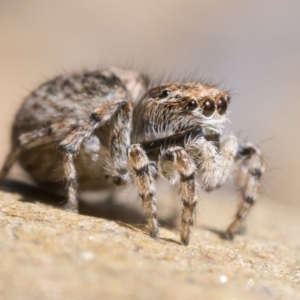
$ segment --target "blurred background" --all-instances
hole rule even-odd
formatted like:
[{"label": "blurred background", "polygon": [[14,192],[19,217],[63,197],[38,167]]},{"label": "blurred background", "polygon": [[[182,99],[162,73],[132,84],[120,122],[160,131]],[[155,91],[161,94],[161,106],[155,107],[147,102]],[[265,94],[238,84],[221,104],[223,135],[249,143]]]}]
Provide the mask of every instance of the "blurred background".
[{"label": "blurred background", "polygon": [[[9,149],[11,125],[18,107],[28,92],[47,79],[62,72],[78,70],[84,67],[106,65],[124,66],[145,72],[155,79],[166,73],[172,78],[182,78],[193,73],[194,78],[212,79],[216,82],[221,82],[221,87],[232,91],[231,122],[227,124],[225,133],[234,132],[242,142],[246,139],[260,145],[264,152],[268,165],[268,170],[264,179],[264,193],[273,201],[281,201],[293,205],[298,203],[300,191],[299,171],[300,167],[300,144],[299,135],[300,101],[298,93],[300,85],[300,4],[298,0],[282,1],[264,0],[244,1],[234,0],[214,1],[210,0],[194,1],[155,0],[147,1],[125,0],[121,1],[31,0],[26,1],[0,0],[0,129],[0,163],[2,163]],[[21,176],[19,169],[10,176]]]}]

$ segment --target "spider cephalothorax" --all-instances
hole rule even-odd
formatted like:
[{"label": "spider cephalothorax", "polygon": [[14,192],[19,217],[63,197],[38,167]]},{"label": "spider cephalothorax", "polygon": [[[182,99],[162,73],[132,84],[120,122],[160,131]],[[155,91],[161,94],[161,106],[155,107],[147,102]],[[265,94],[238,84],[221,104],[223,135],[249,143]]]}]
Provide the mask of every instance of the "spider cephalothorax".
[{"label": "spider cephalothorax", "polygon": [[[13,145],[0,174],[1,181],[17,159],[25,170],[41,185],[56,185],[60,182],[66,182],[68,187],[68,196],[67,209],[77,212],[77,186],[82,190],[94,189],[99,190],[112,188],[113,184],[123,184],[132,183],[137,186],[143,205],[151,237],[158,238],[155,180],[160,176],[179,184],[179,193],[183,206],[181,219],[182,223],[181,242],[185,245],[189,244],[190,230],[194,220],[196,206],[200,189],[210,191],[222,185],[227,178],[234,160],[240,164],[238,181],[242,191],[243,201],[233,222],[226,231],[226,237],[230,238],[242,228],[245,217],[258,196],[260,186],[259,181],[264,171],[264,163],[260,150],[251,144],[238,146],[235,136],[230,136],[220,142],[220,137],[230,99],[228,94],[215,87],[199,83],[182,83],[164,84],[148,90],[148,78],[136,72],[114,68],[106,68],[56,77],[40,86],[26,98],[16,117],[13,128]],[[197,173],[200,180],[200,186],[196,180]]]},{"label": "spider cephalothorax", "polygon": [[150,90],[137,105],[133,114],[134,121],[137,126],[133,127],[132,136],[136,142],[143,142],[175,135],[195,129],[196,130],[200,127],[207,127],[214,128],[217,133],[220,129],[220,125],[225,119],[226,110],[229,103],[229,99],[228,95],[215,88],[197,83],[186,84],[171,84],[157,87]]}]

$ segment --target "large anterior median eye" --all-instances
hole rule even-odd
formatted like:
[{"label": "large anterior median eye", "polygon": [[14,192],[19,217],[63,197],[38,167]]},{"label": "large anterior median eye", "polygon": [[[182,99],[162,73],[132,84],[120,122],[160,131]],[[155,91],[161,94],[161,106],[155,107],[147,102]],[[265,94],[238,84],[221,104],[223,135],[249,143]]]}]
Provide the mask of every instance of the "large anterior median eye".
[{"label": "large anterior median eye", "polygon": [[208,117],[212,116],[215,111],[215,106],[214,101],[210,99],[206,99],[202,104],[201,109],[202,107],[203,115],[207,117]]},{"label": "large anterior median eye", "polygon": [[217,110],[218,110],[218,114],[220,115],[224,115],[226,113],[227,107],[227,102],[224,98],[220,98],[218,101]]}]

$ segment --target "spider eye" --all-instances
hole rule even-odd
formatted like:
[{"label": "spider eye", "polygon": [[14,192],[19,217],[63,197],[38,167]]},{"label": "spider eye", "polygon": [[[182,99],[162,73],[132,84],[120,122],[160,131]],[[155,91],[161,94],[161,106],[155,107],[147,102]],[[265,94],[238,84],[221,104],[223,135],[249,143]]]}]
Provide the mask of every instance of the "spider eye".
[{"label": "spider eye", "polygon": [[218,101],[217,110],[218,110],[218,114],[220,115],[224,115],[226,113],[227,107],[227,103],[225,99],[224,98],[220,98]]},{"label": "spider eye", "polygon": [[212,116],[215,111],[215,106],[214,101],[213,101],[209,99],[208,99],[204,101],[202,105],[202,108],[204,116],[208,117]]},{"label": "spider eye", "polygon": [[193,101],[188,102],[188,109],[192,111],[196,109],[198,106],[197,102],[195,100],[191,100]]},{"label": "spider eye", "polygon": [[169,90],[165,89],[165,91],[164,89],[160,95],[160,98],[165,98],[169,96],[170,92]]}]

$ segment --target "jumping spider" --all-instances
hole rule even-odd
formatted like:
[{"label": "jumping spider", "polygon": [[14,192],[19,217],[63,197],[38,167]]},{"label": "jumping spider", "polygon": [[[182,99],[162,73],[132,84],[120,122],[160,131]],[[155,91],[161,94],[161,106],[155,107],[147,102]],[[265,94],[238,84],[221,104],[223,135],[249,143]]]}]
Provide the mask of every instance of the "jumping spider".
[{"label": "jumping spider", "polygon": [[234,160],[239,164],[238,182],[241,188],[243,200],[233,221],[226,231],[226,237],[231,238],[242,229],[244,221],[259,193],[261,176],[264,172],[264,162],[260,150],[251,144],[238,145],[236,137],[230,136],[220,143],[221,125],[226,119],[226,113],[230,100],[228,95],[215,87],[198,83],[180,83],[166,84],[149,89],[148,79],[137,72],[115,68],[106,68],[59,76],[43,84],[31,93],[24,101],[14,121],[11,150],[0,173],[0,181],[4,178],[17,159],[22,166],[38,184],[43,186],[56,185],[63,181],[67,183],[68,200],[65,208],[74,211],[78,211],[77,186],[82,190],[103,189],[110,188],[115,184],[120,185],[132,182],[137,186],[149,228],[150,237],[158,238],[158,228],[156,202],[156,177],[161,176],[173,183],[179,182],[179,193],[183,206],[181,218],[181,244],[188,245],[200,188],[195,178],[198,173],[203,191],[210,191],[221,186],[227,178]]}]

